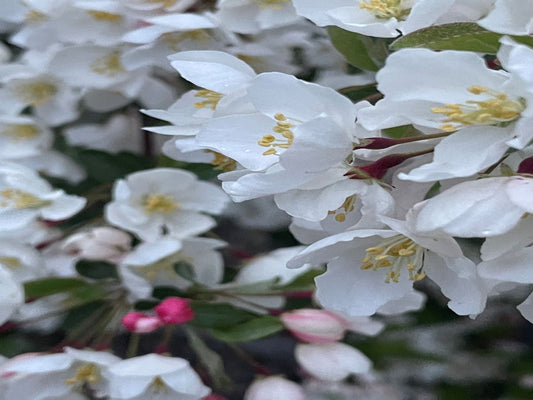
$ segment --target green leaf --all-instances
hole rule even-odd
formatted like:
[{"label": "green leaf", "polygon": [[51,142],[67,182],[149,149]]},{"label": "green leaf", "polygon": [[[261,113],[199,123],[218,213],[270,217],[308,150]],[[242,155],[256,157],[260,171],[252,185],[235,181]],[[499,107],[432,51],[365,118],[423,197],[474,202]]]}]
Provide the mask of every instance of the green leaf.
[{"label": "green leaf", "polygon": [[354,102],[357,102],[366,99],[372,99],[372,97],[380,94],[376,87],[376,84],[368,84],[370,85],[348,87],[340,89],[339,92],[340,93]]},{"label": "green leaf", "polygon": [[502,35],[485,29],[475,23],[467,22],[449,23],[448,24],[433,26],[415,31],[394,41],[389,47],[393,50],[397,50],[405,48],[426,48],[436,50],[457,50],[478,52],[490,54],[496,54],[500,46],[499,40]]},{"label": "green leaf", "polygon": [[384,131],[385,135],[391,138],[397,138],[395,139],[407,137],[420,136],[420,132],[415,128],[411,125],[403,125],[405,126],[401,126],[384,129]]},{"label": "green leaf", "polygon": [[211,332],[214,337],[222,341],[231,342],[242,342],[254,340],[271,335],[284,329],[284,327],[279,318],[271,316],[263,316],[232,327],[224,329],[212,329]]},{"label": "green leaf", "polygon": [[109,278],[118,279],[118,275],[117,270],[115,265],[107,262],[101,261],[79,260],[76,264],[75,268],[78,273],[82,276],[93,279],[107,279]]},{"label": "green leaf", "polygon": [[66,331],[70,331],[72,330],[81,324],[88,318],[96,312],[102,308],[107,306],[108,303],[104,301],[95,301],[69,310],[62,322],[61,328]]},{"label": "green leaf", "polygon": [[215,389],[220,390],[230,389],[233,383],[230,377],[225,373],[224,366],[222,359],[217,353],[210,349],[198,335],[190,328],[184,327],[190,346],[195,352],[202,365],[204,366],[212,380],[212,385]]},{"label": "green leaf", "polygon": [[256,315],[252,313],[225,303],[207,303],[194,301],[190,304],[195,314],[195,318],[189,323],[192,325],[204,328],[228,328],[233,326],[250,320],[256,317]]},{"label": "green leaf", "polygon": [[194,281],[196,278],[196,274],[193,267],[190,263],[187,262],[182,260],[178,262],[173,265],[173,268],[176,273],[177,274],[183,278],[189,281]]},{"label": "green leaf", "polygon": [[144,311],[151,310],[159,304],[159,301],[149,300],[138,300],[134,305],[134,309],[138,311]]},{"label": "green leaf", "polygon": [[287,290],[302,290],[311,289],[315,287],[314,278],[322,274],[325,271],[321,269],[312,269],[305,272],[298,276],[294,279],[288,283],[280,287],[280,289]]},{"label": "green leaf", "polygon": [[180,297],[184,297],[184,292],[180,290],[173,286],[155,286],[152,292],[152,297],[153,297],[157,299],[166,299],[164,298],[175,296]]},{"label": "green leaf", "polygon": [[26,298],[35,298],[47,296],[63,292],[67,292],[77,288],[87,286],[88,284],[82,280],[74,278],[45,278],[24,283],[25,294]]},{"label": "green leaf", "polygon": [[102,286],[98,284],[94,284],[72,289],[68,292],[69,298],[64,302],[67,307],[71,307],[92,302],[103,298],[107,295],[107,291]]},{"label": "green leaf", "polygon": [[431,198],[439,194],[440,192],[441,185],[439,181],[438,181],[434,183],[427,192],[424,198],[424,200]]},{"label": "green leaf", "polygon": [[382,65],[387,55],[387,50],[383,40],[371,38],[352,32],[344,30],[335,26],[328,26],[328,32],[331,40],[336,49],[346,57],[348,63],[362,70],[375,71],[379,70]]}]

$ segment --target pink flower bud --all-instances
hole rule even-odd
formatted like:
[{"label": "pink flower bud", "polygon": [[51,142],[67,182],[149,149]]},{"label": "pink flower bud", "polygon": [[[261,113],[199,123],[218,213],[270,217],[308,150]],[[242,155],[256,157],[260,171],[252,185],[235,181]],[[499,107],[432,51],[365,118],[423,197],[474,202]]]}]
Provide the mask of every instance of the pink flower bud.
[{"label": "pink flower bud", "polygon": [[148,333],[154,331],[163,325],[163,323],[158,317],[154,316],[150,316],[140,312],[131,312],[123,316],[121,321],[123,326],[130,332],[139,333]]},{"label": "pink flower bud", "polygon": [[160,320],[166,324],[179,324],[188,322],[194,318],[194,313],[189,304],[189,300],[178,297],[168,297],[157,306],[154,309]]},{"label": "pink flower bud", "polygon": [[281,319],[286,328],[295,336],[300,340],[312,343],[325,343],[334,342],[341,339],[344,335],[345,331],[351,324],[343,318],[331,312],[325,310],[309,309],[301,309],[294,311],[285,313],[281,315]]},{"label": "pink flower bud", "polygon": [[216,394],[211,394],[206,397],[205,397],[201,400],[228,400],[224,397]]},{"label": "pink flower bud", "polygon": [[293,382],[278,376],[272,376],[266,378],[257,380],[249,387],[244,396],[244,400],[270,400],[274,399],[285,400],[305,400],[305,394],[301,386]]}]

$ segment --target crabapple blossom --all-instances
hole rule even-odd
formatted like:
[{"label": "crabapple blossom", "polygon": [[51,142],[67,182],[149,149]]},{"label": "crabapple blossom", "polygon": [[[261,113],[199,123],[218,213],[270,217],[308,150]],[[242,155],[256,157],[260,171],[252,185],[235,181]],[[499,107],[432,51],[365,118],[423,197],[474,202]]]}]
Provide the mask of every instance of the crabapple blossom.
[{"label": "crabapple blossom", "polygon": [[327,343],[336,341],[342,339],[346,330],[350,324],[340,316],[326,310],[308,309],[300,309],[291,312],[283,313],[280,317],[286,328],[297,338],[306,342],[313,343]]},{"label": "crabapple blossom", "polygon": [[275,398],[278,399],[305,400],[305,394],[301,386],[280,376],[271,376],[269,377],[259,378],[252,383],[248,388],[244,396],[244,400],[267,400]]}]

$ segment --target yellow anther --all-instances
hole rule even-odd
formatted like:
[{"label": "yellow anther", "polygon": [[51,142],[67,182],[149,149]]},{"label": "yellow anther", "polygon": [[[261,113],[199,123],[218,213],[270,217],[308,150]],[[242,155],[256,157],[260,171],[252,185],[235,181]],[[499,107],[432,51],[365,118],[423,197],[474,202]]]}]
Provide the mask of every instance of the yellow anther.
[{"label": "yellow anther", "polygon": [[32,82],[28,83],[24,83],[17,85],[14,89],[15,94],[18,98],[27,103],[33,106],[39,106],[49,101],[57,92],[57,87],[53,83],[47,82]]},{"label": "yellow anther", "polygon": [[210,164],[214,165],[214,170],[220,170],[226,172],[232,171],[236,169],[237,163],[236,161],[220,153],[207,149],[203,151],[207,153],[212,153],[214,157]]},{"label": "yellow anther", "polygon": [[340,213],[340,214],[335,215],[334,219],[338,222],[344,222],[346,219],[346,215],[344,213]]},{"label": "yellow anther", "polygon": [[86,383],[96,383],[101,380],[99,369],[95,364],[90,363],[82,366],[77,369],[75,375],[70,378],[64,380],[65,384],[70,385],[82,385]]},{"label": "yellow anther", "polygon": [[200,90],[196,92],[195,97],[205,98],[205,100],[198,102],[194,103],[194,107],[199,108],[209,108],[215,110],[219,102],[223,95],[220,93],[209,90]]},{"label": "yellow anther", "polygon": [[162,393],[167,394],[169,393],[169,389],[168,387],[162,379],[162,378],[158,376],[151,382],[150,387],[154,393]]},{"label": "yellow anther", "polygon": [[13,207],[17,209],[26,209],[39,208],[51,204],[51,202],[47,200],[43,200],[32,194],[18,189],[5,189],[0,192],[0,207]]},{"label": "yellow anther", "polygon": [[289,0],[254,0],[254,1],[260,8],[265,9],[270,9],[277,10],[282,9],[284,3],[287,3],[291,1]]},{"label": "yellow anther", "polygon": [[24,22],[30,24],[37,24],[42,22],[48,19],[48,16],[45,14],[35,10],[30,10],[25,14],[24,18]]},{"label": "yellow anther", "polygon": [[93,61],[90,65],[91,70],[98,74],[103,75],[110,77],[113,77],[126,72],[122,64],[119,52],[113,52],[97,59]]},{"label": "yellow anther", "polygon": [[90,16],[99,21],[103,21],[113,23],[119,23],[123,18],[120,14],[116,14],[103,11],[95,10],[87,10],[87,12]]},{"label": "yellow anther", "polygon": [[180,51],[182,42],[188,40],[205,43],[212,37],[203,29],[196,29],[190,31],[179,33],[181,32],[168,32],[163,34],[160,38],[171,50],[176,51]]},{"label": "yellow anther", "polygon": [[12,269],[16,269],[21,268],[22,264],[19,258],[15,257],[2,256],[4,257],[0,257],[0,264],[2,264]]},{"label": "yellow anther", "polygon": [[170,213],[178,209],[179,209],[179,203],[176,202],[173,197],[168,195],[162,194],[152,194],[145,196],[142,203],[146,213],[151,213],[155,212],[164,213]]},{"label": "yellow anther", "polygon": [[439,128],[445,131],[454,131],[462,126],[473,125],[502,125],[517,119],[525,108],[525,103],[521,100],[510,100],[505,93],[501,93],[479,85],[473,85],[466,89],[471,93],[475,95],[486,95],[489,99],[481,101],[469,100],[464,104],[447,104],[442,107],[437,107],[431,108],[432,113],[441,114],[447,117],[441,121],[447,123],[440,126]]},{"label": "yellow anther", "polygon": [[291,129],[294,125],[293,123],[285,122],[288,118],[282,113],[278,113],[273,116],[277,122],[275,126],[272,129],[273,132],[281,135],[283,139],[277,137],[271,134],[264,135],[257,143],[261,146],[266,147],[270,147],[272,148],[262,153],[264,155],[278,155],[278,152],[276,148],[289,148],[292,144],[294,140],[294,135]]},{"label": "yellow anther", "polygon": [[286,121],[287,119],[287,118],[284,114],[280,113],[276,113],[274,116],[274,118],[278,121]]},{"label": "yellow anther", "polygon": [[22,124],[18,125],[12,124],[14,125],[5,125],[3,130],[0,133],[1,134],[8,137],[11,141],[16,142],[33,139],[39,134],[40,130],[36,125],[30,124]]},{"label": "yellow anther", "polygon": [[411,9],[405,6],[405,0],[361,0],[359,3],[360,8],[367,10],[373,14],[378,18],[382,19],[386,19],[395,18],[399,21],[405,20],[410,13]]}]

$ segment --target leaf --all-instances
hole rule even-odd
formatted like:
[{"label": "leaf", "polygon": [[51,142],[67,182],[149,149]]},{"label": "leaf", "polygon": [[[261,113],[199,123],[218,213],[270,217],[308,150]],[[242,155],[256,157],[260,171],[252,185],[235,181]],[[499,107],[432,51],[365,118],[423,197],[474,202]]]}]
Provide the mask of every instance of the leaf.
[{"label": "leaf", "polygon": [[356,33],[347,31],[335,26],[328,26],[328,32],[331,40],[336,49],[346,57],[348,63],[363,70],[374,71],[378,71],[382,65],[381,62],[385,59],[376,59],[379,51],[377,50],[379,46],[373,44],[375,40]]},{"label": "leaf", "polygon": [[415,128],[411,125],[402,125],[404,126],[399,126],[385,129],[383,130],[386,135],[387,136],[391,138],[396,138],[395,139],[407,137],[420,136],[420,132]]},{"label": "leaf", "polygon": [[252,313],[225,303],[207,303],[194,301],[190,304],[195,314],[195,318],[189,323],[192,325],[204,328],[228,328],[240,323],[246,322],[256,317],[256,315]]},{"label": "leaf", "polygon": [[159,301],[147,300],[138,300],[134,305],[134,309],[138,311],[144,311],[151,310],[156,307],[159,303]]},{"label": "leaf", "polygon": [[93,279],[107,279],[109,278],[118,279],[117,267],[113,264],[102,261],[80,260],[76,264],[75,269],[82,276]]},{"label": "leaf", "polygon": [[177,274],[183,278],[189,281],[194,281],[196,278],[196,274],[192,265],[189,263],[185,261],[179,261],[173,265],[173,268],[176,273]]},{"label": "leaf", "polygon": [[305,272],[298,276],[294,279],[288,283],[284,285],[279,287],[280,289],[287,290],[302,290],[311,289],[315,287],[314,278],[322,274],[325,270],[317,269],[312,269]]},{"label": "leaf", "polygon": [[230,377],[225,372],[222,358],[215,352],[209,348],[199,336],[190,328],[184,327],[190,346],[195,352],[199,359],[201,364],[205,367],[212,381],[214,388],[218,390],[230,389],[233,383]]},{"label": "leaf", "polygon": [[85,281],[74,278],[46,278],[32,281],[24,283],[25,294],[26,298],[38,298],[72,290],[78,288],[83,287],[88,285]]},{"label": "leaf", "polygon": [[211,332],[214,337],[222,341],[231,342],[242,342],[254,340],[276,333],[284,329],[284,327],[279,318],[271,316],[263,316],[232,327],[224,329],[212,329]]},{"label": "leaf", "polygon": [[72,330],[78,326],[84,321],[100,309],[108,304],[104,301],[95,301],[90,303],[81,305],[68,311],[61,325],[61,328],[66,331]]},{"label": "leaf", "polygon": [[340,93],[354,102],[356,102],[370,98],[373,96],[378,95],[379,92],[376,87],[376,84],[368,84],[370,85],[348,87],[340,89],[339,92]]},{"label": "leaf", "polygon": [[439,194],[440,193],[441,185],[439,181],[437,181],[431,186],[424,197],[424,200],[431,198]]},{"label": "leaf", "polygon": [[152,292],[152,297],[159,299],[166,299],[164,298],[175,296],[180,297],[184,297],[184,292],[172,286],[155,286]]},{"label": "leaf", "polygon": [[499,40],[502,35],[485,29],[475,23],[467,22],[449,23],[448,24],[433,26],[415,31],[394,41],[389,47],[393,50],[397,50],[405,48],[426,48],[436,50],[457,50],[478,52],[490,54],[496,54],[500,46]]},{"label": "leaf", "polygon": [[255,283],[233,286],[226,288],[226,292],[234,294],[255,294],[267,292],[273,290],[278,282],[281,279],[277,277],[272,279],[263,281],[255,282]]},{"label": "leaf", "polygon": [[69,298],[64,302],[66,306],[71,307],[92,302],[103,298],[107,295],[107,291],[102,286],[98,284],[89,285],[73,289],[68,292]]}]

